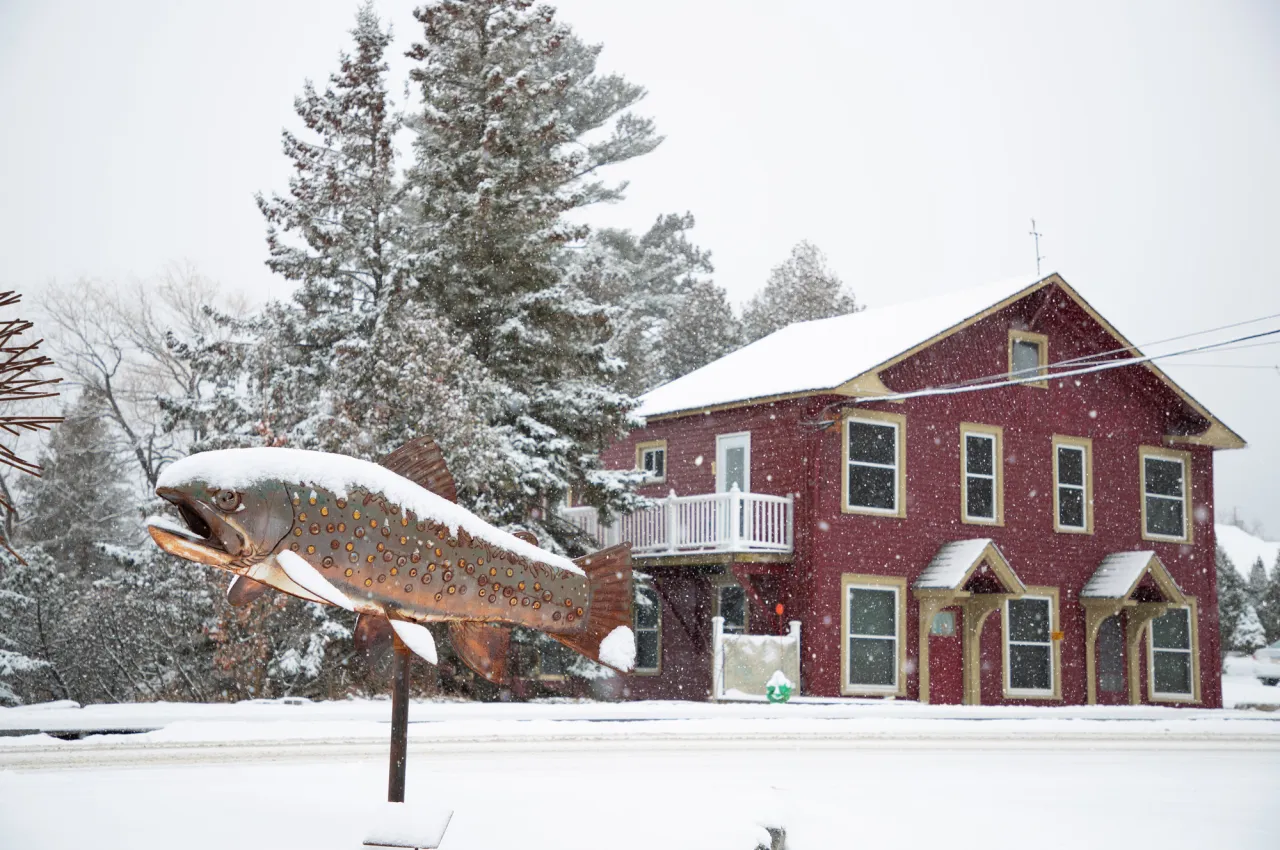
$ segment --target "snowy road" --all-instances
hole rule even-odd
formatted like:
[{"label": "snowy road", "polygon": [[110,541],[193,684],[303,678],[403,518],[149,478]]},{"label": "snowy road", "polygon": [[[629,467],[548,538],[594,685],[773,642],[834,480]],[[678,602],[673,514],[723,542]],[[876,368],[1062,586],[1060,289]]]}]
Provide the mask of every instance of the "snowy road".
[{"label": "snowy road", "polygon": [[[875,747],[741,741],[733,748],[630,738],[604,743],[577,739],[540,747],[453,746],[436,749],[419,739],[410,756],[408,799],[412,805],[445,801],[457,811],[443,847],[447,850],[478,848],[682,848],[752,850],[760,821],[782,823],[795,850],[838,847],[925,847],[943,840],[951,848],[1052,847],[1275,848],[1276,828],[1267,822],[1280,781],[1280,754],[1275,747],[1133,746],[1114,741],[1082,742],[888,742]],[[369,742],[335,748],[313,742],[294,747],[278,742],[268,746],[208,746],[181,750],[182,759],[199,757],[201,764],[150,763],[146,768],[81,765],[80,770],[0,770],[0,846],[36,850],[91,847],[200,850],[233,847],[310,850],[354,850],[386,783],[385,751]]]}]

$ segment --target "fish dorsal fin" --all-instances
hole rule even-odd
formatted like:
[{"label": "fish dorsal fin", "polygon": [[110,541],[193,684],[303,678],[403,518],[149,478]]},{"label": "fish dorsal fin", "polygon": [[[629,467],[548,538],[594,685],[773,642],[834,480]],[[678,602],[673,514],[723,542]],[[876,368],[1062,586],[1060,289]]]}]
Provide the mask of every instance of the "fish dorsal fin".
[{"label": "fish dorsal fin", "polygon": [[482,677],[495,684],[502,685],[508,683],[507,666],[508,652],[513,628],[505,625],[493,625],[482,622],[461,620],[450,622],[450,641],[456,655],[470,668]]},{"label": "fish dorsal fin", "polygon": [[537,536],[531,532],[523,530],[513,532],[513,536],[536,547],[539,545]]},{"label": "fish dorsal fin", "polygon": [[388,454],[379,464],[385,468],[452,502],[457,502],[457,492],[455,482],[447,467],[443,454],[438,445],[431,437],[423,436],[411,440]]}]

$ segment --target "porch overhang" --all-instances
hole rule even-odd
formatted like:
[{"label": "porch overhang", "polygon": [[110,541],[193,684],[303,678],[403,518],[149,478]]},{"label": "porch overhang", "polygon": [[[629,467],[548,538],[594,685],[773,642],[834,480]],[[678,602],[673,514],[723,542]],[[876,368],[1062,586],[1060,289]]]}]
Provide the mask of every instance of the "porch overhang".
[{"label": "porch overhang", "polygon": [[1171,608],[1187,606],[1188,600],[1154,551],[1114,552],[1105,556],[1082,590],[1080,600],[1085,610],[1085,636],[1087,691],[1087,703],[1092,705],[1097,703],[1096,642],[1101,624],[1109,617],[1125,612],[1125,641],[1129,702],[1134,705],[1141,703],[1140,676],[1140,643],[1147,625]]},{"label": "porch overhang", "polygon": [[1026,587],[991,538],[954,541],[943,545],[913,585],[913,595],[918,599],[919,617],[919,701],[929,703],[929,636],[933,619],[944,608],[959,606],[963,611],[964,703],[980,704],[979,662],[981,633],[987,617],[1001,607],[1005,601],[1026,594]]}]

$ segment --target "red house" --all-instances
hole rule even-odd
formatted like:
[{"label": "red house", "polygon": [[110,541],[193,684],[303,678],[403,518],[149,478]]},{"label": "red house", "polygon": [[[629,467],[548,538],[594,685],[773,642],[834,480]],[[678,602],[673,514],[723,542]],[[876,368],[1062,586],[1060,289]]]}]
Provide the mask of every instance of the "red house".
[{"label": "red house", "polygon": [[894,697],[944,704],[1222,704],[1214,560],[1213,451],[1243,447],[1245,442],[1150,362],[1133,362],[1139,351],[1057,274],[912,303],[792,325],[645,395],[639,412],[648,424],[605,452],[607,466],[649,471],[653,506],[602,530],[589,508],[569,508],[568,515],[603,541],[632,540],[639,570],[648,576],[637,611],[638,672],[627,684],[631,698],[705,698],[712,692],[712,617],[722,616],[726,633],[784,634],[793,619],[802,625],[800,693],[816,696]]}]

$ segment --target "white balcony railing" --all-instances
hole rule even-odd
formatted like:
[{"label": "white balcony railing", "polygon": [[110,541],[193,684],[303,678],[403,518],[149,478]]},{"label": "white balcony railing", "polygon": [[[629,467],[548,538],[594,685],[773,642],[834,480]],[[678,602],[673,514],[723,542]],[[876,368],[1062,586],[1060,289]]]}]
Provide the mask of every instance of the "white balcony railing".
[{"label": "white balcony railing", "polygon": [[735,487],[730,492],[680,497],[673,493],[649,507],[620,517],[608,526],[601,526],[595,507],[562,508],[565,517],[588,533],[602,548],[630,541],[635,555],[652,556],[726,552],[790,553],[793,549],[794,498],[741,492]]}]

